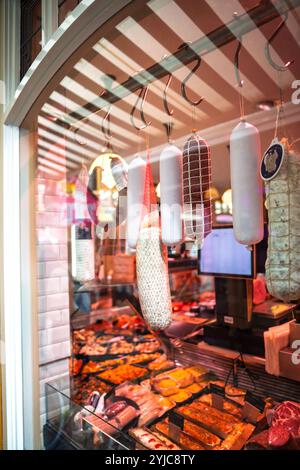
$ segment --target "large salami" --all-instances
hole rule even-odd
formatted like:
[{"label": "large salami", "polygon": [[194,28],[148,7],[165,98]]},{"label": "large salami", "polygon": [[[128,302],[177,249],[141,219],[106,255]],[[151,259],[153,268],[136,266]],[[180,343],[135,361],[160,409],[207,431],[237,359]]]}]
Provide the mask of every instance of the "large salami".
[{"label": "large salami", "polygon": [[205,237],[211,232],[212,226],[212,215],[210,191],[211,185],[211,160],[210,149],[206,141],[196,134],[193,134],[187,141],[184,146],[183,153],[183,186],[184,208],[184,216],[185,236],[197,241],[198,245],[202,246]]},{"label": "large salami", "polygon": [[[291,150],[285,141],[283,148],[283,155],[281,155],[280,148],[280,144],[276,143],[272,145],[265,154],[262,163],[262,174],[265,178],[266,198],[266,207],[268,211],[269,225],[269,229],[268,248],[266,266],[266,273],[267,287],[270,294],[277,298],[287,302],[300,299],[300,235],[299,231],[300,209],[300,189],[299,185],[300,177],[300,156]],[[272,175],[268,180],[268,174]]]}]

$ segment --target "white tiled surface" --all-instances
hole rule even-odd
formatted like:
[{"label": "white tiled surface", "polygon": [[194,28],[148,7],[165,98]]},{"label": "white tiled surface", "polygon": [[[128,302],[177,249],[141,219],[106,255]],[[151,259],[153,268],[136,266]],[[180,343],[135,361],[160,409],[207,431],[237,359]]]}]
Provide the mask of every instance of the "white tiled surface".
[{"label": "white tiled surface", "polygon": [[42,313],[50,311],[54,311],[59,309],[61,310],[67,308],[69,305],[69,294],[64,292],[62,293],[50,294],[42,296],[39,297],[38,305],[38,309],[39,313]]},{"label": "white tiled surface", "polygon": [[67,233],[66,229],[62,228],[44,227],[46,228],[38,228],[37,231],[37,237],[38,243],[39,245],[48,244],[67,244]]},{"label": "white tiled surface", "polygon": [[58,260],[47,261],[43,261],[38,263],[38,277],[39,279],[55,277],[63,277],[67,275],[68,273],[68,265],[67,260],[62,260],[58,259]]},{"label": "white tiled surface", "polygon": [[[69,294],[68,279],[68,250],[67,241],[66,200],[60,182],[43,179],[38,179],[36,186],[37,228],[37,252],[38,300],[39,328],[39,352],[40,374],[40,397],[41,431],[46,419],[45,384],[54,380],[60,381],[61,377],[69,375],[70,335]],[[69,385],[67,382],[63,388],[68,394]]]}]

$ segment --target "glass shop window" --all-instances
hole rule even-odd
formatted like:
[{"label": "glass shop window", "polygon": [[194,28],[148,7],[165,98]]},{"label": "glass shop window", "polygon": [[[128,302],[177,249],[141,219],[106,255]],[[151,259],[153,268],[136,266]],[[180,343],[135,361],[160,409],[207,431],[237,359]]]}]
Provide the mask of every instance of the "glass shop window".
[{"label": "glass shop window", "polygon": [[21,59],[20,72],[20,81],[26,73],[32,63],[37,56],[41,49],[42,32],[41,23],[41,0],[21,0],[21,34],[20,55]]},{"label": "glass shop window", "polygon": [[[217,249],[212,260],[210,246],[206,276],[198,276],[198,246],[195,242],[196,236],[209,235],[210,229],[232,225],[232,204],[229,140],[232,131],[240,121],[242,108],[248,121],[258,129],[263,151],[273,142],[275,126],[295,144],[299,133],[300,107],[291,102],[291,84],[300,74],[300,61],[295,61],[280,77],[284,111],[278,120],[276,104],[279,96],[278,71],[273,69],[264,54],[267,39],[281,20],[268,5],[263,12],[255,0],[239,2],[246,8],[251,8],[251,22],[243,20],[242,25],[248,29],[239,53],[239,65],[244,83],[242,89],[238,88],[234,61],[238,45],[234,1],[220,2],[205,0],[199,15],[199,3],[192,0],[152,0],[148,2],[131,2],[100,30],[94,45],[84,44],[80,60],[74,61],[61,80],[51,92],[36,116],[36,234],[40,352],[39,363],[43,382],[65,377],[61,390],[79,405],[86,405],[92,391],[106,392],[126,381],[140,381],[162,365],[172,367],[161,344],[136,311],[135,299],[144,294],[144,302],[154,302],[159,310],[167,302],[171,320],[189,326],[172,330],[175,337],[204,326],[201,307],[214,318],[215,298],[213,273],[220,273],[208,264],[219,259]],[[137,287],[136,257],[136,237],[143,221],[145,230],[154,227],[153,233],[159,240],[157,214],[163,210],[161,203],[167,185],[172,198],[180,194],[201,203],[200,212],[188,211],[195,219],[183,229],[181,215],[175,212],[177,232],[168,230],[172,224],[164,223],[164,250],[148,250],[141,237],[139,248],[140,263],[147,267],[147,256],[166,256],[160,272],[147,277],[151,295]],[[272,45],[272,58],[283,66],[286,60],[299,57],[299,39],[291,22]],[[79,1],[59,1],[60,24]],[[128,195],[145,203],[141,213],[129,215]],[[170,144],[174,166],[161,168],[162,154]],[[251,280],[253,264],[250,251],[245,249]],[[159,278],[161,283],[157,287],[160,297],[154,297],[152,285]],[[230,262],[235,259],[225,243],[223,250]],[[150,202],[156,202],[154,214],[147,218]],[[36,1],[36,28],[40,27],[39,7]],[[188,165],[196,151],[195,168]],[[221,274],[236,274],[220,266]],[[186,163],[181,177],[181,162]],[[155,322],[158,316],[152,315],[151,322]],[[184,205],[176,199],[177,208]],[[249,14],[241,8],[241,16]],[[199,160],[205,163],[199,170]]]},{"label": "glass shop window", "polygon": [[60,25],[72,11],[81,1],[82,0],[58,0],[58,25]]}]

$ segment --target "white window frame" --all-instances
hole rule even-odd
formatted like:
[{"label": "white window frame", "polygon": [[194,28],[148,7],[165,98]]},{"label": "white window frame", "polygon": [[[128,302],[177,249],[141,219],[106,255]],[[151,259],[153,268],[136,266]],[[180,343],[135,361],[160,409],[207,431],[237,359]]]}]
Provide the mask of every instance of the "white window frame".
[{"label": "white window frame", "polygon": [[42,19],[43,41],[43,48],[27,72],[18,86],[19,62],[20,0],[4,0],[6,22],[9,26],[5,39],[6,59],[6,81],[8,85],[6,92],[6,99],[9,104],[4,120],[3,165],[3,237],[4,235],[2,270],[4,274],[3,305],[5,362],[4,371],[5,390],[3,402],[5,448],[10,450],[25,449],[35,449],[40,448],[38,344],[35,247],[34,206],[32,157],[35,147],[31,140],[30,123],[24,119],[42,96],[46,97],[51,87],[51,81],[63,68],[68,59],[108,20],[131,3],[140,4],[140,0],[83,0],[55,32],[55,7],[49,10],[49,0],[43,0],[42,12],[50,17]]}]

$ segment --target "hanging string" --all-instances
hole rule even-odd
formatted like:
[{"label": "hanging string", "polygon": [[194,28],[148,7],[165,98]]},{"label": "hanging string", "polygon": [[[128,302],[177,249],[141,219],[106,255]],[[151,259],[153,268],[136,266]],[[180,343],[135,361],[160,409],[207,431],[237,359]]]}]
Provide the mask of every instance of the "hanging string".
[{"label": "hanging string", "polygon": [[[245,117],[245,112],[244,97],[242,91],[243,86],[244,82],[241,77],[240,72],[240,68],[239,70],[240,64],[239,57],[242,46],[242,38],[240,35],[238,38],[238,45],[234,58],[234,69],[238,90],[239,99],[240,117],[241,121],[243,121]],[[236,15],[233,16],[236,17]]]},{"label": "hanging string", "polygon": [[291,147],[296,143],[300,141],[300,138],[296,138],[298,139],[293,140],[290,145],[291,145]]},{"label": "hanging string", "polygon": [[196,114],[197,112],[196,105],[192,105],[192,133],[196,133],[197,131],[197,114]]},{"label": "hanging string", "polygon": [[241,81],[238,89],[239,97],[240,116],[240,118],[242,122],[245,118],[245,112],[244,97],[242,92],[243,82],[244,81]]},{"label": "hanging string", "polygon": [[281,110],[281,104],[278,104],[277,106],[276,119],[275,123],[274,138],[275,140],[278,136],[278,132],[279,122]]},{"label": "hanging string", "polygon": [[141,155],[142,149],[142,143],[141,130],[138,130],[137,135],[138,136],[137,143],[137,155]]},{"label": "hanging string", "polygon": [[150,147],[150,143],[149,134],[147,130],[147,126],[144,130],[144,140],[146,152],[148,154]]}]

